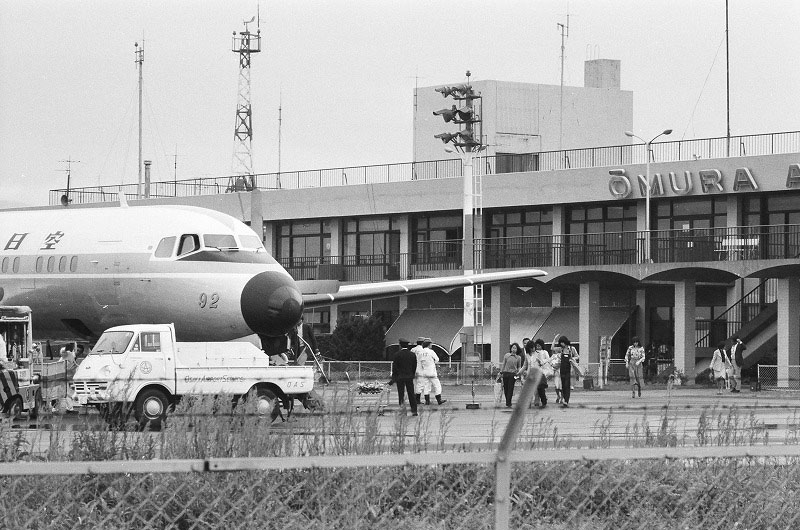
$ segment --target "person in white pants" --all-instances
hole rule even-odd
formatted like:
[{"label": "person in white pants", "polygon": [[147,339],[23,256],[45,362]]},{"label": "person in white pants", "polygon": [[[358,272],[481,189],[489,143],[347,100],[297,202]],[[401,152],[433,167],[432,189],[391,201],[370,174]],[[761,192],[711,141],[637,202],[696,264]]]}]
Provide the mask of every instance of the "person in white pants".
[{"label": "person in white pants", "polygon": [[416,351],[417,361],[417,366],[415,388],[418,393],[417,396],[424,394],[425,400],[425,404],[430,404],[430,393],[433,392],[439,406],[447,401],[441,397],[442,387],[437,373],[436,364],[440,361],[435,352],[430,347],[432,342],[430,338],[423,338],[422,347]]}]

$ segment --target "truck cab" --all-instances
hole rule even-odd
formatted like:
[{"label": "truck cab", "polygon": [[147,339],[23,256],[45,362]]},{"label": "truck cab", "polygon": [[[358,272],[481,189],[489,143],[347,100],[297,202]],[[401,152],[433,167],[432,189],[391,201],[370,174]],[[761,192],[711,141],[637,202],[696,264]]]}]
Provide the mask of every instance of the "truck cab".
[{"label": "truck cab", "polygon": [[205,395],[228,394],[238,398],[253,392],[258,398],[257,411],[275,419],[280,413],[280,403],[290,403],[292,399],[305,400],[313,389],[314,375],[312,366],[271,366],[267,354],[250,342],[176,342],[174,324],[146,324],[114,327],[106,330],[73,376],[73,384],[79,404],[97,406],[101,411],[130,410],[139,424],[160,425],[169,410],[185,395]]}]

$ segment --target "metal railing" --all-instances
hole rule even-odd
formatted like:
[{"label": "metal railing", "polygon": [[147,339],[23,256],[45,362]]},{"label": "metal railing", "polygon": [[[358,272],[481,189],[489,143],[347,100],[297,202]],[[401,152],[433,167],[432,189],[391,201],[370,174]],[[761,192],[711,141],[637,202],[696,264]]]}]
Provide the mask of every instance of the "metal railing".
[{"label": "metal railing", "polygon": [[[460,158],[443,160],[308,170],[276,173],[256,174],[244,177],[237,175],[154,182],[150,184],[150,198],[179,197],[250,191],[254,189],[294,189],[316,187],[327,187],[461,177],[462,167]],[[635,144],[508,155],[504,154],[481,157],[487,175],[513,171],[532,172],[646,163],[645,144]],[[726,152],[728,143],[725,137],[660,142],[652,145],[652,160],[658,162],[775,154],[800,152],[800,131],[792,131],[731,137],[731,153]],[[49,200],[51,205],[58,205],[66,192],[74,204],[115,201],[120,191],[129,199],[136,199],[137,184],[127,184],[50,190]],[[527,161],[523,164],[507,163],[509,156]]]},{"label": "metal railing", "polygon": [[[636,264],[644,262],[644,241],[647,233],[643,231],[535,236],[483,239],[476,243],[476,261],[483,264],[483,269],[573,266],[590,266]],[[653,261],[657,263],[714,262],[779,259],[796,259],[800,254],[800,225],[761,225],[759,226],[677,230],[655,230],[650,232]],[[429,241],[417,246],[419,252],[405,253],[311,257],[278,258],[279,263],[297,280],[324,279],[366,282],[429,277],[433,274],[462,271],[461,252],[462,240]]]}]

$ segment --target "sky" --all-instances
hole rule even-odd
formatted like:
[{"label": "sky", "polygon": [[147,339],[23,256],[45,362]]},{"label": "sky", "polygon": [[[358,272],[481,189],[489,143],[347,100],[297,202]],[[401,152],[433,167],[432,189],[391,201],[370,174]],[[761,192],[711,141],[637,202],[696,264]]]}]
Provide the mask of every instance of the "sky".
[{"label": "sky", "polygon": [[[48,205],[48,190],[66,187],[66,160],[70,160],[72,188],[138,182],[138,82],[133,43],[144,41],[143,158],[153,160],[152,181],[231,175],[239,72],[238,55],[231,50],[233,32],[244,30],[244,22],[259,13],[262,52],[253,55],[251,73],[254,172],[283,171],[405,162],[412,161],[413,88],[462,82],[468,69],[474,79],[560,84],[561,25],[568,22],[563,83],[583,87],[583,62],[590,58],[621,60],[621,89],[634,92],[634,133],[646,138],[672,127],[672,139],[726,136],[725,0],[491,0],[454,2],[445,0],[202,0],[170,1],[0,0],[0,205]],[[800,130],[799,3],[795,0],[729,0],[730,78],[730,125],[732,135]]]}]

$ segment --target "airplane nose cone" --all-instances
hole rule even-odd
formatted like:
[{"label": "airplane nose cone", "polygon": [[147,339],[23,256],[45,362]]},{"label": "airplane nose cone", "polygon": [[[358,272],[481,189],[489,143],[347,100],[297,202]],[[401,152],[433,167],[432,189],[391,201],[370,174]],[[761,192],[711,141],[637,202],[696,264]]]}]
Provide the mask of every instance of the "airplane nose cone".
[{"label": "airplane nose cone", "polygon": [[279,336],[285,334],[298,322],[302,315],[303,305],[302,296],[292,279],[283,274],[272,272],[262,272],[251,278],[243,288],[241,296],[241,309],[243,317],[249,328],[257,334],[269,336]]}]

